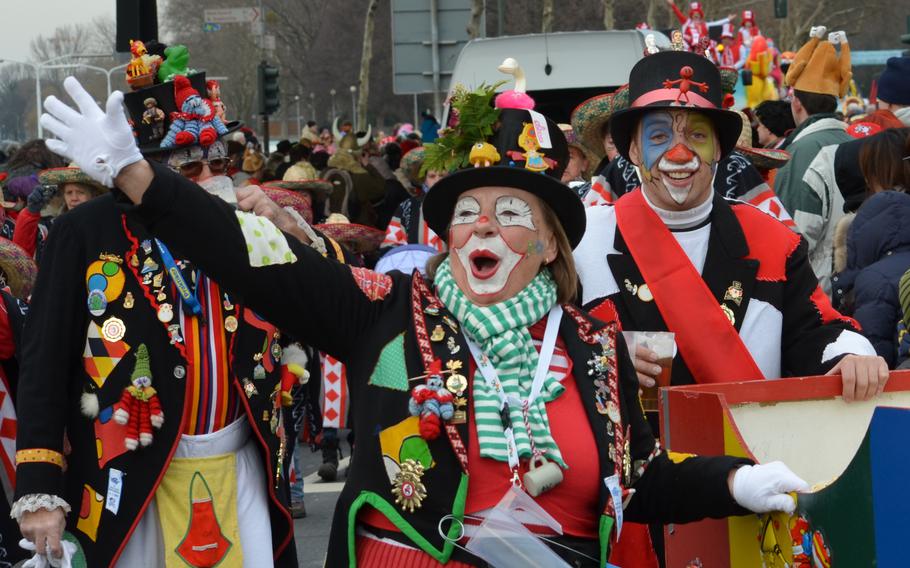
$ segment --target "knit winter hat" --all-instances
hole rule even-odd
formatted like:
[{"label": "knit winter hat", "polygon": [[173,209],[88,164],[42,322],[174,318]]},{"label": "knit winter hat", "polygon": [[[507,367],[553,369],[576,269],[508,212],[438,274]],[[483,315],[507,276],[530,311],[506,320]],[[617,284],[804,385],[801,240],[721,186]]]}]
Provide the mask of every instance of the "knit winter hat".
[{"label": "knit winter hat", "polygon": [[888,59],[885,70],[883,71],[878,80],[878,98],[887,103],[903,105],[910,105],[910,56],[904,56],[902,57],[893,57]]},{"label": "knit winter hat", "polygon": [[840,34],[841,51],[839,58],[833,43],[821,39],[826,30],[822,28],[813,28],[814,33],[808,42],[800,48],[786,75],[786,83],[796,90],[805,92],[830,95],[839,98],[844,96],[852,78],[849,45],[843,32],[836,32],[829,37]]}]

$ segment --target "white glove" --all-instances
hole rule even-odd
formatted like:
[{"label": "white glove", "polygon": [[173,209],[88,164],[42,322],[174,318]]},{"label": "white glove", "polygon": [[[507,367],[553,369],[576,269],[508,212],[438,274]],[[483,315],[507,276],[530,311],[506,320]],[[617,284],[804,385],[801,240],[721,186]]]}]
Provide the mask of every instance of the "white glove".
[{"label": "white glove", "polygon": [[29,560],[22,564],[22,568],[71,568],[72,564],[72,559],[77,550],[76,546],[71,542],[65,540],[61,540],[61,544],[63,551],[63,558],[55,558],[51,556],[49,546],[44,554],[37,554],[35,544],[23,538],[19,541],[19,546],[27,551],[36,553]]},{"label": "white glove", "polygon": [[836,31],[828,34],[828,41],[833,44],[848,44],[847,39],[845,31]]},{"label": "white glove", "polygon": [[810,30],[810,37],[814,37],[819,39],[823,39],[827,29],[825,26],[813,26]]},{"label": "white glove", "polygon": [[113,92],[108,98],[104,113],[75,78],[71,76],[65,79],[64,88],[78,107],[78,112],[52,95],[43,102],[46,112],[40,118],[41,125],[59,138],[59,140],[50,139],[45,142],[49,149],[73,161],[91,178],[109,187],[113,187],[113,180],[123,168],[143,159],[135,141],[133,133],[125,115],[123,105],[123,94],[119,91]]},{"label": "white glove", "polygon": [[772,463],[740,467],[734,474],[732,495],[735,501],[743,507],[757,513],[764,513],[772,511],[780,511],[791,513],[796,509],[794,499],[787,493],[805,491],[809,489],[809,485],[795,474],[783,463],[777,460]]}]

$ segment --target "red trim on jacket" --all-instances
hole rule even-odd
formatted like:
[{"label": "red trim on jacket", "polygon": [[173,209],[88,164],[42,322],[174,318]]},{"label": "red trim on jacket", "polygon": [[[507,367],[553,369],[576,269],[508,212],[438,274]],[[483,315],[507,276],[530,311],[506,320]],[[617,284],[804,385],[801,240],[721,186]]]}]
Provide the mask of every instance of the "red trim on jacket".
[{"label": "red trim on jacket", "polygon": [[786,265],[791,256],[796,250],[800,242],[800,235],[788,228],[782,223],[770,215],[750,205],[744,204],[735,204],[731,207],[742,229],[749,248],[749,252],[746,258],[760,261],[756,279],[763,281],[785,282],[787,278],[786,273]]}]

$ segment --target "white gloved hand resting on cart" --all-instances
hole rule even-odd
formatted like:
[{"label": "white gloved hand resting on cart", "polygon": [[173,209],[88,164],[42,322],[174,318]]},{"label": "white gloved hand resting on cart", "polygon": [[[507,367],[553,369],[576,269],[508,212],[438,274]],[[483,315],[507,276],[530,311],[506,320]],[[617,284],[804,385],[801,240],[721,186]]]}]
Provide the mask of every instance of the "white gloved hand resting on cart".
[{"label": "white gloved hand resting on cart", "polygon": [[809,490],[809,485],[788,468],[785,464],[779,461],[769,463],[744,466],[735,471],[732,483],[732,496],[737,503],[743,507],[757,513],[764,513],[774,511],[782,511],[791,514],[795,509],[796,503],[789,493]]}]

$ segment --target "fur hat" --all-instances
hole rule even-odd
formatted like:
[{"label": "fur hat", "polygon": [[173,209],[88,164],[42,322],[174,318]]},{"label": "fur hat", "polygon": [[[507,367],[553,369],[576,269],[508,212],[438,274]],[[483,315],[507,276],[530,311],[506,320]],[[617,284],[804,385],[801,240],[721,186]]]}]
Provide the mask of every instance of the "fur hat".
[{"label": "fur hat", "polygon": [[[844,32],[834,32],[828,35],[828,42],[822,39],[826,31],[825,27],[812,27],[810,40],[800,48],[786,75],[786,84],[799,91],[829,95],[839,98],[844,96],[852,78],[852,74],[849,45]],[[833,43],[840,43],[841,48],[839,57]]]}]

